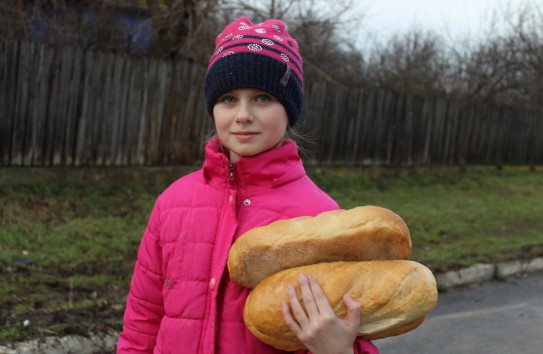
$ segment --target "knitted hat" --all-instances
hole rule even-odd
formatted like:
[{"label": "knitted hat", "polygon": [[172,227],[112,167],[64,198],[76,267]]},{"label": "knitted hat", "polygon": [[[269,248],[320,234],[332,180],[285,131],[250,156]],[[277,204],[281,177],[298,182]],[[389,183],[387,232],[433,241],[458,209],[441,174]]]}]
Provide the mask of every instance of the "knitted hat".
[{"label": "knitted hat", "polygon": [[293,126],[297,121],[302,111],[304,100],[302,59],[298,51],[298,43],[289,35],[285,24],[279,20],[272,19],[255,25],[247,17],[241,17],[226,26],[215,42],[216,46],[209,63],[205,83],[205,94],[208,112],[212,116],[213,108],[220,96],[228,91],[240,88],[255,88],[268,92],[279,100],[285,108],[289,118],[289,125]]}]

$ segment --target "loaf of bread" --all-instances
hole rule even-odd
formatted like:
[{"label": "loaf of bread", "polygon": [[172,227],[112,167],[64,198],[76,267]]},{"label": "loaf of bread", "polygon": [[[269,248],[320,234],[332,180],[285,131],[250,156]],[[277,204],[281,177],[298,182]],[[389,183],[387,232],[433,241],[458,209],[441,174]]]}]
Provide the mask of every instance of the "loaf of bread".
[{"label": "loaf of bread", "polygon": [[347,210],[337,210],[324,212],[314,217],[301,217],[273,222],[269,225],[255,228],[240,236],[230,249],[228,259],[228,268],[232,279],[242,286],[252,288],[268,276],[285,269],[324,262],[409,259],[411,252],[411,241],[408,228],[402,218],[386,208],[371,206],[362,206]]},{"label": "loaf of bread", "polygon": [[322,263],[284,270],[265,279],[254,288],[247,299],[244,310],[244,320],[250,331],[262,341],[278,349],[289,351],[304,349],[303,345],[285,323],[281,311],[281,303],[288,300],[286,288],[290,284],[294,285],[301,303],[303,304],[297,278],[301,272],[313,275],[318,281],[336,314],[340,318],[345,317],[347,309],[343,301],[343,295],[347,294],[361,304],[359,336],[372,340],[402,334],[415,328],[421,324],[426,316],[437,304],[437,290],[435,278],[430,270],[417,262],[405,260],[381,260],[379,261]]}]

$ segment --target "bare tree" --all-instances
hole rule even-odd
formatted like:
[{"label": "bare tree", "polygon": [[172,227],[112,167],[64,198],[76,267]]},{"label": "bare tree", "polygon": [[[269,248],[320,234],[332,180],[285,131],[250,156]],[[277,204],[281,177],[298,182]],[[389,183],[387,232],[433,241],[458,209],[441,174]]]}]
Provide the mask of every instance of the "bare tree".
[{"label": "bare tree", "polygon": [[[147,2],[152,21],[153,29],[153,39],[151,47],[151,52],[154,56],[161,57],[170,57],[174,56],[179,58],[191,60],[201,60],[204,55],[199,41],[208,26],[213,14],[217,9],[220,0],[171,0],[163,1],[163,7],[161,7],[158,0],[148,0]],[[203,48],[207,49],[208,45]]]},{"label": "bare tree", "polygon": [[4,2],[0,3],[0,36],[4,38],[10,38],[23,39],[25,34],[25,30],[27,26],[28,19],[25,12],[24,4],[22,0],[9,0]]},{"label": "bare tree", "polygon": [[509,35],[503,38],[503,46],[508,50],[511,61],[512,72],[509,76],[515,90],[513,100],[528,104],[533,107],[543,108],[543,6],[536,7],[535,4],[526,4],[515,12],[513,16],[508,16]]},{"label": "bare tree", "polygon": [[256,0],[252,1],[236,0],[224,0],[222,3],[222,9],[230,14],[228,17],[226,22],[230,21],[235,17],[242,15],[249,17],[251,20],[259,22],[266,19],[275,18],[285,19],[285,17],[289,15],[293,7],[298,3],[303,2],[298,0]]},{"label": "bare tree", "polygon": [[104,0],[98,1],[43,0],[26,1],[16,0],[1,3],[0,8],[0,16],[1,26],[0,35],[4,38],[38,41],[50,44],[67,45],[72,45],[84,48],[93,48],[109,50],[125,50],[130,43],[127,41],[128,31],[121,23],[119,16],[124,9],[122,3]]},{"label": "bare tree", "polygon": [[517,8],[508,7],[500,14],[494,14],[493,21],[483,41],[469,46],[463,51],[456,49],[453,58],[456,75],[455,89],[472,99],[493,101],[510,104],[543,108],[543,17],[542,8],[534,5],[526,4]]},{"label": "bare tree", "polygon": [[445,48],[440,37],[432,32],[419,30],[415,28],[402,35],[396,34],[383,47],[378,47],[372,55],[366,71],[370,81],[369,85],[392,89],[403,92],[422,93],[443,93],[447,91],[446,78],[449,67]]}]

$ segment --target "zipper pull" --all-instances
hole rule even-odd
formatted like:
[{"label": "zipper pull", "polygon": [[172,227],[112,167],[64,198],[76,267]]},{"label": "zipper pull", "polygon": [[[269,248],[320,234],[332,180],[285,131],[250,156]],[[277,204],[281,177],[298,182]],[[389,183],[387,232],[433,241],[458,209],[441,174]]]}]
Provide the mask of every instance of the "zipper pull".
[{"label": "zipper pull", "polygon": [[230,170],[229,176],[230,180],[233,180],[234,179],[235,167],[233,163],[230,163],[229,166],[229,172]]}]

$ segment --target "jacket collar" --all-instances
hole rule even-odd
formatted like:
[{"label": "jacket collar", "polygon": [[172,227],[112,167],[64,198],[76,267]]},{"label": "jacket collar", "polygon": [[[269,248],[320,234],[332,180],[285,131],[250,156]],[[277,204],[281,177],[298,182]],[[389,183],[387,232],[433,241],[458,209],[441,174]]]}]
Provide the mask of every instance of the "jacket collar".
[{"label": "jacket collar", "polygon": [[230,179],[232,168],[227,156],[221,150],[221,143],[217,137],[208,143],[205,150],[205,159],[203,167],[204,175],[208,183],[217,188],[222,189],[231,186],[238,188],[239,192],[249,193],[264,189],[277,187],[302,177],[306,175],[302,162],[298,154],[298,149],[296,143],[290,140],[286,142],[281,146],[267,151],[255,156],[241,158],[233,164],[233,179]]}]

